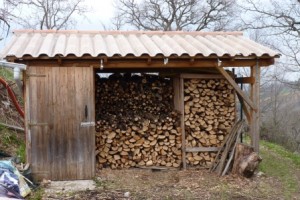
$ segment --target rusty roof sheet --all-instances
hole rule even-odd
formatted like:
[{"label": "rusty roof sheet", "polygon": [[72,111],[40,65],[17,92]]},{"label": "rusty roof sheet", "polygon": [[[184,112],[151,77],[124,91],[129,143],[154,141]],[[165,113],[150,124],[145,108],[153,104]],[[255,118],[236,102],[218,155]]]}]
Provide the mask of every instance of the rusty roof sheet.
[{"label": "rusty roof sheet", "polygon": [[244,57],[255,56],[259,57],[263,56],[274,57],[279,57],[278,53],[243,36],[241,32],[194,32],[172,31],[168,32],[158,31],[78,31],[32,30],[19,30],[14,32],[12,40],[0,53],[0,57],[4,58],[8,56],[13,56],[20,59],[24,56],[31,56],[35,58],[42,56],[46,56],[50,57],[61,56],[66,57],[70,55],[81,57],[84,55],[89,55],[93,57],[104,56],[111,57],[118,56],[125,57],[131,55],[138,57],[145,55],[152,57],[161,55],[166,57],[173,56],[181,56],[186,55],[192,57],[200,55],[205,57],[216,56],[221,57],[226,56],[233,57],[237,56]]}]

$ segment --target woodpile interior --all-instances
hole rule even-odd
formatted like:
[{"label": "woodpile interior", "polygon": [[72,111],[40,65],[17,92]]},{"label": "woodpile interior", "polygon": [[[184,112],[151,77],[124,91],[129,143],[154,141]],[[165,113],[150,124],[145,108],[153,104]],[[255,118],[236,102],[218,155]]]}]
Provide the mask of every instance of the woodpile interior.
[{"label": "woodpile interior", "polygon": [[162,78],[156,75],[148,75],[114,74],[106,78],[98,78],[96,85],[96,116],[97,120],[96,127],[96,146],[99,153],[97,156],[98,161],[97,168],[109,167],[113,168],[126,168],[138,166],[158,166],[179,167],[181,162],[181,134],[179,117],[179,113],[174,110],[173,105],[173,89],[171,80],[166,78]]},{"label": "woodpile interior", "polygon": [[[183,79],[183,89],[177,88],[173,78],[159,76],[159,72],[150,74],[115,73],[105,77],[96,75],[95,99],[96,105],[96,163],[97,169],[109,167],[113,169],[136,167],[181,167],[183,163],[183,159],[190,166],[200,166],[209,167],[213,162],[220,146],[228,134],[235,121],[235,95],[233,87],[224,79],[218,78],[187,78]],[[181,114],[180,108],[175,109],[174,102],[174,93],[179,93],[183,92],[183,106],[184,118]],[[182,130],[181,120],[184,121]]]},{"label": "woodpile interior", "polygon": [[[235,96],[233,87],[224,79],[185,79],[184,84],[184,118],[185,124],[186,146],[189,150],[190,147],[220,147],[235,121]],[[194,166],[199,165],[206,166],[210,166],[216,156],[216,152],[207,152],[188,152],[186,155],[187,159],[186,163]]]}]

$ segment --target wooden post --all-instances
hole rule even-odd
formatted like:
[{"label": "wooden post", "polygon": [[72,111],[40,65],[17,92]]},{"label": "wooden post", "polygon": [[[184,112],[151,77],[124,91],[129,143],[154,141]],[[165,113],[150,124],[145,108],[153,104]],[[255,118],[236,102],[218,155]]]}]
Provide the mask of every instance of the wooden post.
[{"label": "wooden post", "polygon": [[24,79],[23,81],[25,85],[24,106],[25,115],[24,122],[25,127],[26,143],[26,161],[27,163],[31,163],[31,128],[29,127],[30,119],[30,90],[29,92],[30,86],[30,82],[29,78],[26,77],[26,74],[30,72],[30,67],[28,67],[26,73],[24,70],[23,75]]},{"label": "wooden post", "polygon": [[180,112],[181,114],[181,122],[180,127],[181,125],[182,143],[182,159],[183,169],[186,169],[186,153],[185,140],[185,136],[184,117],[184,79],[181,77],[174,77],[173,80],[174,99],[174,108]]},{"label": "wooden post", "polygon": [[181,121],[182,137],[182,158],[183,168],[185,171],[186,167],[186,150],[185,131],[184,114],[184,78],[180,77],[180,98],[181,106],[180,104],[181,112]]},{"label": "wooden post", "polygon": [[259,152],[259,128],[260,124],[259,117],[260,116],[259,113],[260,109],[259,108],[260,96],[259,98],[260,92],[260,68],[258,62],[258,60],[256,65],[251,67],[251,77],[254,77],[255,82],[251,84],[250,96],[252,101],[257,107],[257,109],[256,110],[252,109],[250,111],[250,117],[251,115],[250,122],[251,144],[254,148],[255,152]]}]

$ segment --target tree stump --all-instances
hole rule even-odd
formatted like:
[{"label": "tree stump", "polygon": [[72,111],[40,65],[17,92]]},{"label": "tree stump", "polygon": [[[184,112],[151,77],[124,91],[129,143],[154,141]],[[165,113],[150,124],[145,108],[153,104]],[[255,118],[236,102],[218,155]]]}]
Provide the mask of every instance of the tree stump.
[{"label": "tree stump", "polygon": [[253,147],[245,144],[240,143],[236,145],[236,150],[232,172],[233,174],[237,174],[241,176],[245,176],[245,177],[249,178],[253,175],[259,164],[262,160],[262,158],[255,152]]}]

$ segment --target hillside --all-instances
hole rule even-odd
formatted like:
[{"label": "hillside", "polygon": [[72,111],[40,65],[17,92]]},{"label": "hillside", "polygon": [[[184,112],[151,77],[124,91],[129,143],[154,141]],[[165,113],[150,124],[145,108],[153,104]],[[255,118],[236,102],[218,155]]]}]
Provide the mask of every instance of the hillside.
[{"label": "hillside", "polygon": [[279,83],[270,83],[269,85],[262,87],[261,94],[261,134],[262,138],[263,138],[276,143],[284,146],[290,150],[300,152],[300,124],[298,123],[300,119],[299,110],[300,112],[300,90],[295,87],[294,83],[287,84]]},{"label": "hillside", "polygon": [[[0,153],[3,152],[8,154],[12,156],[18,156],[22,157],[23,162],[25,158],[24,151],[25,153],[25,136],[23,132],[17,132],[7,129],[3,124],[10,125],[23,128],[23,119],[22,119],[8,96],[7,91],[4,86],[0,83]],[[13,89],[16,89],[16,86],[13,81],[13,74],[11,70],[0,68],[0,77],[4,78]],[[18,102],[22,102],[20,98]]]}]

